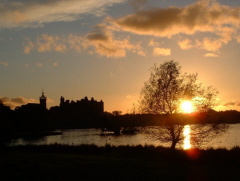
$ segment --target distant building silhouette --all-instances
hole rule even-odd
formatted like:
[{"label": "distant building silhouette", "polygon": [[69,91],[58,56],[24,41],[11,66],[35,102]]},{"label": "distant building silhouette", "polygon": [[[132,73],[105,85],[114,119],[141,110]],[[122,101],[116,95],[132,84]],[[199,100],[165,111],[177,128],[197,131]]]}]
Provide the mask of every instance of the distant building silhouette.
[{"label": "distant building silhouette", "polygon": [[46,110],[47,108],[47,103],[46,105],[47,99],[48,98],[44,96],[44,92],[42,92],[42,96],[40,97],[39,98],[39,103],[29,103],[25,105],[23,105],[17,109],[21,110],[32,111],[37,111]]},{"label": "distant building silhouette", "polygon": [[44,109],[46,109],[47,108],[46,103],[47,99],[44,95],[44,92],[42,92],[42,96],[39,98],[40,104],[40,106]]},{"label": "distant building silhouette", "polygon": [[83,99],[75,101],[71,101],[67,100],[65,102],[65,98],[62,96],[61,95],[60,102],[60,107],[63,111],[67,111],[76,112],[84,114],[94,114],[98,115],[104,112],[104,103],[101,99],[101,101],[97,101],[93,99],[95,98],[91,98],[91,100],[87,100],[89,99],[86,97]]},{"label": "distant building silhouette", "polygon": [[[65,99],[62,95],[60,98],[60,103],[59,107],[57,106],[50,108],[50,111],[59,110],[62,114],[67,115],[73,117],[78,117],[83,115],[88,116],[98,116],[104,113],[104,103],[101,99],[101,101],[97,101],[92,97],[90,100],[86,97],[80,100],[74,101],[65,100]],[[42,92],[42,94],[39,98],[39,103],[29,103],[25,105],[23,105],[15,109],[17,111],[24,112],[26,113],[30,112],[33,114],[41,114],[47,111],[47,98],[44,94],[44,92]]]}]

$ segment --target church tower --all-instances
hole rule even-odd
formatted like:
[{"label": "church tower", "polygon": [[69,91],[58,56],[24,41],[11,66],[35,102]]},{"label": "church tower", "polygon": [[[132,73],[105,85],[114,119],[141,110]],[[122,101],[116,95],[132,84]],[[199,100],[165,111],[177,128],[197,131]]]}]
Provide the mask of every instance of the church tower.
[{"label": "church tower", "polygon": [[39,98],[40,102],[40,104],[41,108],[46,109],[47,107],[46,106],[46,102],[47,98],[44,96],[44,92],[42,92],[42,96]]}]

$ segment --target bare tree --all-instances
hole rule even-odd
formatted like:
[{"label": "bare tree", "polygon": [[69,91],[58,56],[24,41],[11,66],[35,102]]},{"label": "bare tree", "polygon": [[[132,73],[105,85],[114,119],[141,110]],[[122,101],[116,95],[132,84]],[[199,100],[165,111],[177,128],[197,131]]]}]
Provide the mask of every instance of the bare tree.
[{"label": "bare tree", "polygon": [[[191,100],[196,107],[196,111],[201,112],[206,112],[214,107],[216,103],[217,90],[211,87],[203,87],[203,85],[197,82],[197,74],[181,74],[181,68],[178,63],[172,60],[165,62],[159,66],[155,64],[151,69],[151,74],[149,79],[144,85],[143,89],[142,89],[139,103],[140,103],[140,113],[157,114],[167,114],[172,115],[169,123],[159,127],[158,128],[154,127],[147,130],[148,135],[162,142],[171,142],[171,148],[175,149],[177,143],[181,142],[184,138],[183,131],[185,124],[177,124],[177,119],[181,118],[176,114],[180,112],[180,104],[185,100]],[[210,135],[216,135],[215,133],[223,132],[227,130],[227,126],[217,125],[203,124],[205,125],[198,125],[194,127],[195,131],[195,135],[192,136],[196,141],[200,143],[201,137],[204,138],[208,137]],[[172,119],[176,119],[173,123]]]},{"label": "bare tree", "polygon": [[116,110],[111,113],[115,116],[120,116],[122,113],[122,111],[118,110]]}]

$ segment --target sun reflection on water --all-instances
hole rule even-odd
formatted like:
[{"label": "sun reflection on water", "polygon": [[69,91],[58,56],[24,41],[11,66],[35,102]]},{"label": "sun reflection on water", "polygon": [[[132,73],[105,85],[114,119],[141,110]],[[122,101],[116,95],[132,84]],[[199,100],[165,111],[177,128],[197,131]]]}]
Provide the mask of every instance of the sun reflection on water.
[{"label": "sun reflection on water", "polygon": [[190,135],[191,130],[190,129],[190,125],[185,125],[183,131],[184,138],[183,143],[183,148],[184,150],[189,149],[191,148]]}]

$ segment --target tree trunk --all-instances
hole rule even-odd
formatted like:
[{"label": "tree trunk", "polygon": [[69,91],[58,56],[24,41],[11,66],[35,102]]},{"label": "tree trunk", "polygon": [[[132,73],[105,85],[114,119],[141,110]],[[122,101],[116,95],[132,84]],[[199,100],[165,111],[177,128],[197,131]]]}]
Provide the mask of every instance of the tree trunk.
[{"label": "tree trunk", "polygon": [[176,140],[172,140],[172,143],[170,148],[173,150],[177,149],[176,148],[177,141]]},{"label": "tree trunk", "polygon": [[175,150],[176,145],[178,141],[177,141],[174,129],[174,125],[171,125],[169,129],[170,129],[171,136],[172,142],[171,147],[170,148],[174,150]]}]

